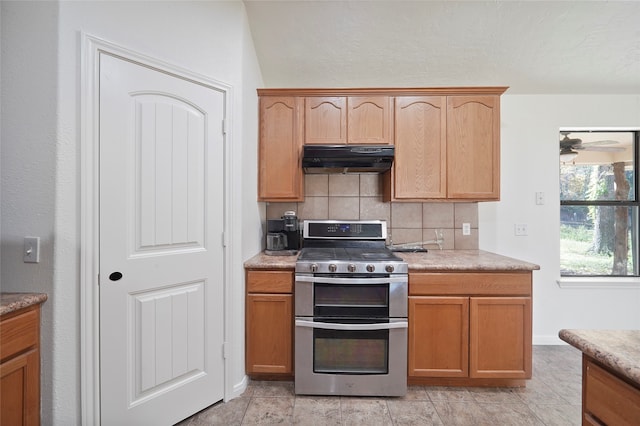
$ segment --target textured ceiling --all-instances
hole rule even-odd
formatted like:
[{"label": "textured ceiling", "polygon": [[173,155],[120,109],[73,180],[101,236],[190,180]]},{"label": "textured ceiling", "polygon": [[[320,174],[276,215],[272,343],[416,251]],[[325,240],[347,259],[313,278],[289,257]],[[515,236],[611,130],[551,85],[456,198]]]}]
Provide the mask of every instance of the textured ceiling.
[{"label": "textured ceiling", "polygon": [[413,1],[272,1],[244,0],[254,42],[266,87],[407,87],[460,86],[510,86],[509,93],[532,94],[640,94],[640,1],[489,1]]}]

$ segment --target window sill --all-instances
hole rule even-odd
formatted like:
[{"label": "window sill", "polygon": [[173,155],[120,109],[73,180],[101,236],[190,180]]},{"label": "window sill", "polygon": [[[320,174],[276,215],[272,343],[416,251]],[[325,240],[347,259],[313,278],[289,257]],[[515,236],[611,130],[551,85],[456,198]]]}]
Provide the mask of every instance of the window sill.
[{"label": "window sill", "polygon": [[556,281],[560,288],[577,289],[640,289],[640,277],[562,277]]}]

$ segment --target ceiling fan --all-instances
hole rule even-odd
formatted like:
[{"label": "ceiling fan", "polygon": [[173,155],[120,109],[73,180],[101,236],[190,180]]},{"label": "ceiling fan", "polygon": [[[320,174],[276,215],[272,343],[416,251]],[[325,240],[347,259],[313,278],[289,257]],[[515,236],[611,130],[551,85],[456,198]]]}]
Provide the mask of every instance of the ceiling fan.
[{"label": "ceiling fan", "polygon": [[605,145],[615,145],[620,143],[614,140],[602,140],[583,143],[582,139],[569,137],[570,132],[564,131],[559,132],[564,136],[560,141],[560,161],[564,163],[573,161],[581,150],[587,151],[610,152],[621,152],[625,150],[623,147],[607,146]]}]

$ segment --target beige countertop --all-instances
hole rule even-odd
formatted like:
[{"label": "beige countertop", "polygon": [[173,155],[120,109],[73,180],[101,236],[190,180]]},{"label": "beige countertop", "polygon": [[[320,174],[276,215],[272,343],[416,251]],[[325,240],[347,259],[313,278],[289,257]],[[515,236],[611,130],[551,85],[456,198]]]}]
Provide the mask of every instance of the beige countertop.
[{"label": "beige countertop", "polygon": [[0,315],[8,314],[8,313],[37,304],[45,302],[48,297],[46,293],[6,293],[4,292],[0,294],[1,299],[0,308]]},{"label": "beige countertop", "polygon": [[[528,271],[540,269],[538,265],[489,252],[481,250],[431,250],[426,253],[397,253],[397,255],[407,261],[410,271],[418,272],[427,271],[490,271]],[[254,269],[294,269],[297,256],[268,256],[262,252],[244,262],[245,268]]]},{"label": "beige countertop", "polygon": [[590,330],[564,329],[559,332],[560,338],[610,369],[619,375],[628,379],[640,388],[640,330]]}]

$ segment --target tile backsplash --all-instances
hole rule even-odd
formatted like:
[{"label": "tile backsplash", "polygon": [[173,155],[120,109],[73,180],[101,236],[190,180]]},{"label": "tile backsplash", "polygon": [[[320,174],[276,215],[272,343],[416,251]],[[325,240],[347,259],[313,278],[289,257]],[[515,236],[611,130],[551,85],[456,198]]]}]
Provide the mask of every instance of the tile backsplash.
[{"label": "tile backsplash", "polygon": [[[374,219],[387,220],[388,229],[388,243],[398,244],[427,242],[423,246],[429,249],[439,249],[436,240],[440,240],[441,249],[478,249],[478,212],[477,203],[459,203],[437,202],[432,203],[396,202],[382,202],[380,175],[376,174],[307,174],[305,178],[305,201],[297,203],[266,203],[266,213],[268,219],[280,218],[285,211],[295,210],[300,220],[310,219],[370,220]],[[471,224],[471,235],[463,237],[461,227],[464,222]]]}]

